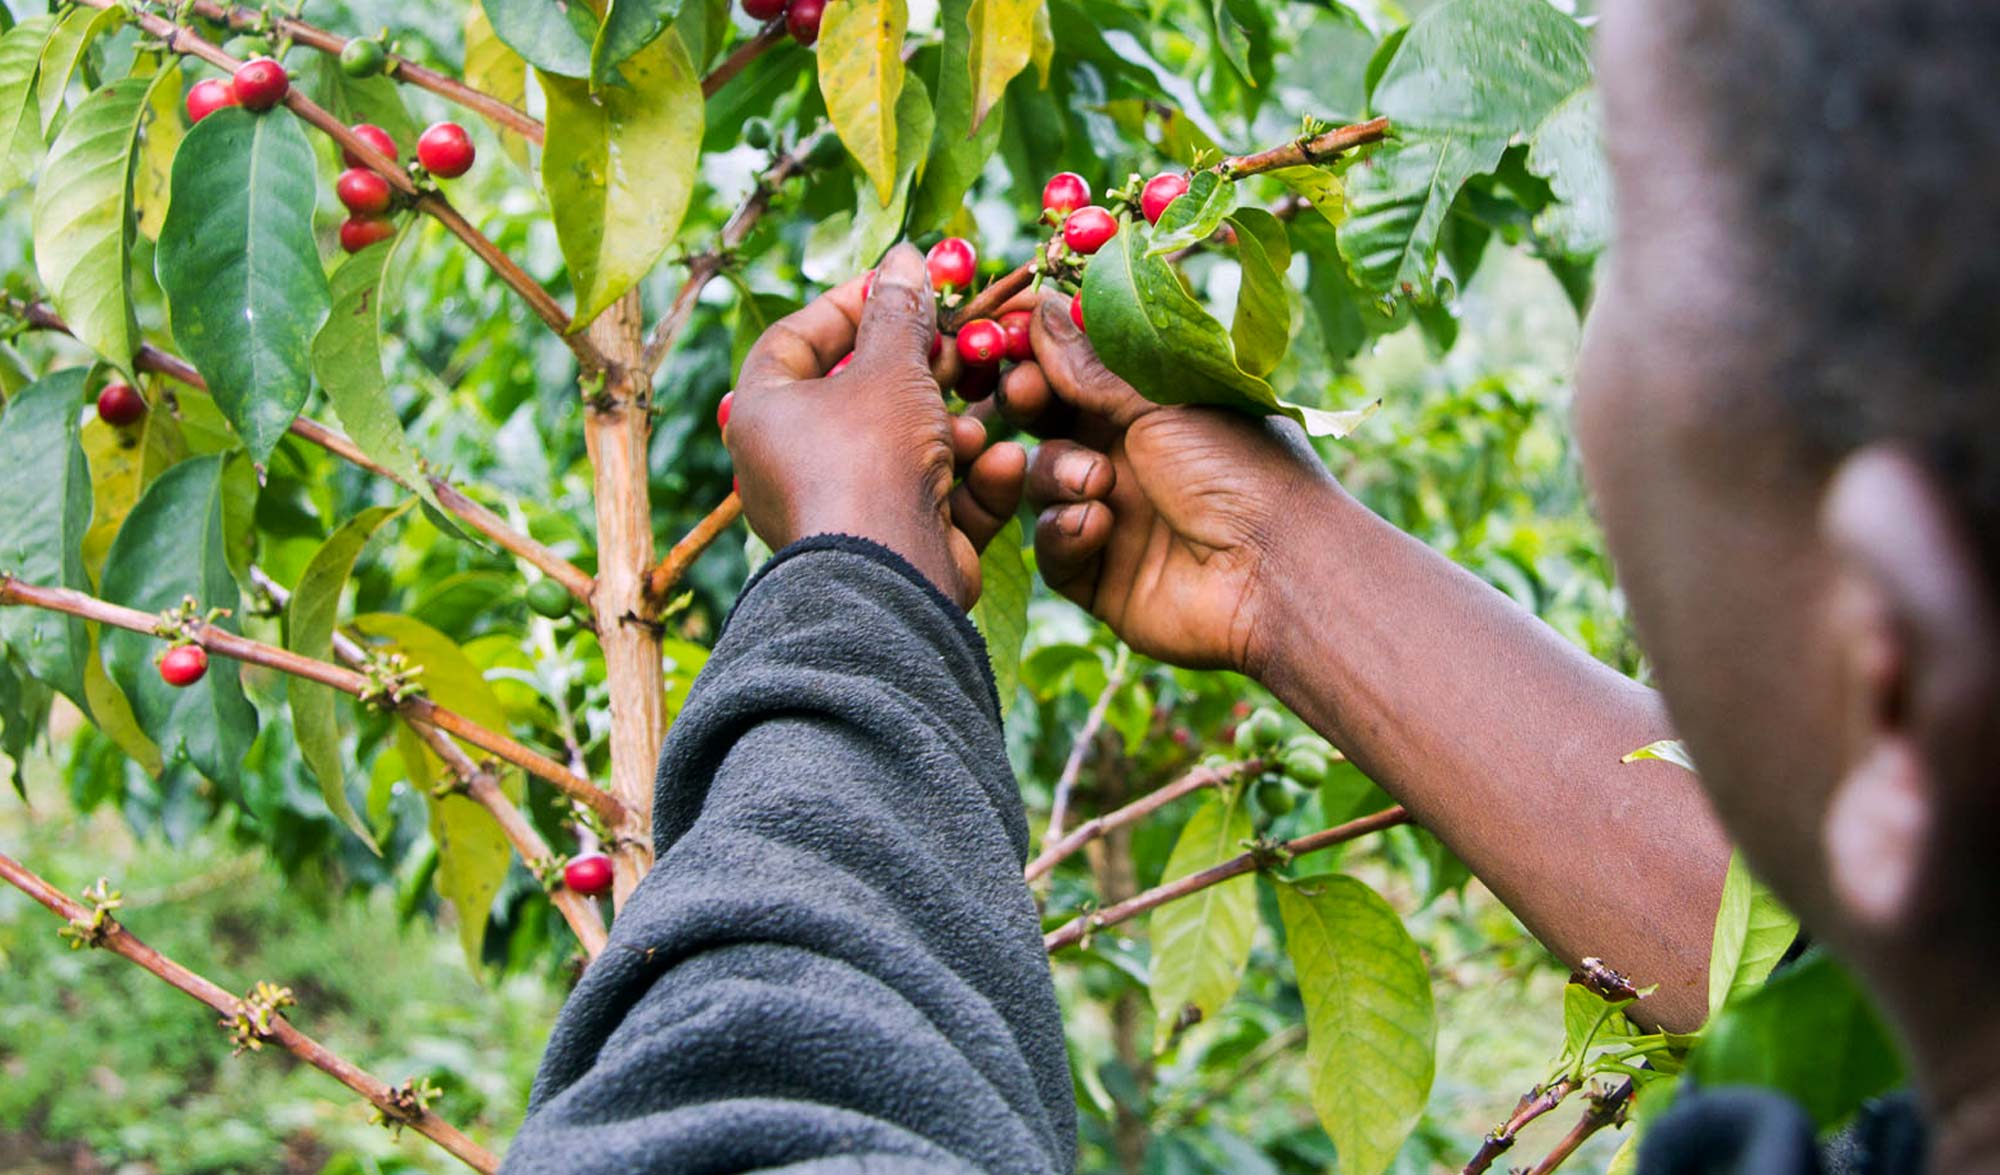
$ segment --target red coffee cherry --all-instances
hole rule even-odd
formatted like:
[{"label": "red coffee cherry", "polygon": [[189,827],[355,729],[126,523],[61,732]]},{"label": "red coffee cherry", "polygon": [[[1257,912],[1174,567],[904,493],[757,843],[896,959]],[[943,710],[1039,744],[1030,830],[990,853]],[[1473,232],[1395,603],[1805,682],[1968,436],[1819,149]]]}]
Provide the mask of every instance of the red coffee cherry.
[{"label": "red coffee cherry", "polygon": [[289,90],[288,74],[280,63],[268,57],[256,57],[239,66],[233,75],[232,84],[237,100],[244,108],[258,112],[268,111],[282,102]]},{"label": "red coffee cherry", "polygon": [[1161,173],[1148,180],[1141,191],[1141,211],[1150,224],[1157,224],[1169,205],[1189,189],[1187,176],[1176,173]]},{"label": "red coffee cherry", "polygon": [[1070,317],[1080,333],[1087,333],[1085,326],[1083,305],[1080,294],[1072,298],[1070,309]]},{"label": "red coffee cherry", "polygon": [[383,218],[364,216],[354,216],[343,222],[339,231],[339,238],[342,249],[351,254],[357,253],[375,244],[389,239],[395,235],[395,228],[392,222]]},{"label": "red coffee cherry", "polygon": [[966,323],[957,335],[956,346],[961,360],[968,366],[996,366],[1005,355],[1007,348],[1006,336],[1000,324],[991,319],[982,318]]},{"label": "red coffee cherry", "polygon": [[973,246],[963,238],[947,237],[933,246],[926,256],[926,266],[933,287],[940,292],[968,289],[976,276],[976,252]]},{"label": "red coffee cherry", "polygon": [[998,320],[1005,337],[1005,357],[1011,361],[1022,362],[1033,358],[1030,328],[1033,313],[1024,309],[1004,313]]},{"label": "red coffee cherry", "polygon": [[208,666],[208,655],[202,647],[193,645],[182,645],[169,649],[158,661],[158,672],[166,683],[177,688],[184,688],[192,685],[202,679]]},{"label": "red coffee cherry", "polygon": [[851,352],[839,359],[827,373],[829,377],[839,374],[848,368],[853,362],[854,356]]},{"label": "red coffee cherry", "polygon": [[186,97],[186,109],[191,124],[198,123],[216,110],[225,107],[238,105],[238,98],[230,83],[219,79],[210,78],[199,81],[191,88]]},{"label": "red coffee cherry", "polygon": [[725,393],[718,405],[716,416],[719,430],[726,432],[731,414],[734,394],[733,390]]},{"label": "red coffee cherry", "polygon": [[96,405],[97,416],[106,424],[116,427],[122,427],[136,423],[145,416],[147,409],[146,401],[131,385],[121,382],[116,382],[107,385],[100,393]]},{"label": "red coffee cherry", "polygon": [[469,171],[475,159],[475,149],[463,127],[453,122],[442,122],[433,125],[422,134],[417,144],[417,157],[422,166],[434,176],[445,178],[457,178]]},{"label": "red coffee cherry", "polygon": [[[399,150],[394,140],[385,129],[372,124],[357,124],[350,128],[351,133],[369,145],[373,149],[393,162],[399,159]],[[366,166],[362,159],[351,151],[343,149],[343,163],[346,168],[362,168]]]},{"label": "red coffee cherry", "polygon": [[758,21],[765,22],[785,15],[788,0],[742,0],[742,8],[745,14]]},{"label": "red coffee cherry", "polygon": [[997,388],[1001,377],[998,365],[978,366],[968,366],[963,367],[955,389],[959,397],[968,403],[978,402],[991,396]]},{"label": "red coffee cherry", "polygon": [[818,36],[826,0],[791,0],[785,14],[786,28],[795,41],[802,45],[809,46],[815,42]]},{"label": "red coffee cherry", "polygon": [[350,168],[341,174],[336,183],[336,194],[341,203],[355,215],[367,217],[378,217],[387,212],[391,205],[393,193],[388,181],[376,173],[364,168]]},{"label": "red coffee cherry", "polygon": [[1048,181],[1042,194],[1042,206],[1045,212],[1059,220],[1078,208],[1089,204],[1091,196],[1089,185],[1080,175],[1072,172],[1061,172]]},{"label": "red coffee cherry", "polygon": [[1118,227],[1115,218],[1104,208],[1093,204],[1075,210],[1065,219],[1062,230],[1065,243],[1070,250],[1080,255],[1092,255],[1115,235]]},{"label": "red coffee cherry", "polygon": [[612,887],[614,876],[613,864],[607,855],[593,852],[580,855],[570,860],[564,867],[564,883],[566,887],[585,897],[596,897],[608,892]]}]

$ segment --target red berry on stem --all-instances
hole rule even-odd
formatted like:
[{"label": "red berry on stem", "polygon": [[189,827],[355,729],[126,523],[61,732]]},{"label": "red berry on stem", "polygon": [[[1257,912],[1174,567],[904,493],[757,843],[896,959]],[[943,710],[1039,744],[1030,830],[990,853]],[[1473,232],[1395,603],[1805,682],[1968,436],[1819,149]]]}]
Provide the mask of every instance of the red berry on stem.
[{"label": "red berry on stem", "polygon": [[[381,127],[365,123],[352,126],[349,131],[379,153],[393,162],[399,159],[399,150],[392,136]],[[343,163],[348,168],[361,168],[366,166],[362,159],[350,150],[343,149]]]},{"label": "red berry on stem", "polygon": [[233,75],[232,84],[238,102],[247,109],[259,112],[270,110],[282,102],[289,90],[288,74],[280,63],[268,57],[256,57],[239,66]]},{"label": "red berry on stem", "polygon": [[1004,313],[998,320],[1005,337],[1005,358],[1017,362],[1027,361],[1033,358],[1030,328],[1033,313],[1024,309]]},{"label": "red berry on stem", "polygon": [[475,150],[464,128],[456,123],[442,122],[431,126],[420,137],[417,147],[417,159],[432,175],[443,178],[457,178],[470,170],[475,158]]},{"label": "red berry on stem", "polygon": [[179,688],[190,686],[199,681],[205,674],[208,664],[208,655],[202,647],[194,645],[181,645],[168,650],[158,662],[158,669],[161,677],[167,684]]},{"label": "red berry on stem", "polygon": [[340,246],[350,254],[359,252],[375,244],[394,237],[396,229],[391,221],[381,218],[357,215],[343,222],[339,231]]},{"label": "red berry on stem", "polygon": [[1141,211],[1150,224],[1157,224],[1169,205],[1189,189],[1189,182],[1186,176],[1178,173],[1161,173],[1148,180],[1141,192]]},{"label": "red berry on stem", "polygon": [[970,366],[996,366],[1006,353],[1007,343],[1005,334],[1000,324],[991,319],[980,318],[966,323],[957,335],[956,345],[961,361]]},{"label": "red berry on stem", "polygon": [[113,427],[121,427],[136,423],[146,414],[147,406],[143,398],[131,385],[121,382],[109,383],[101,392],[96,403],[96,410],[100,420]]},{"label": "red berry on stem", "polygon": [[717,412],[717,417],[718,428],[726,432],[731,414],[734,394],[733,390],[725,393],[718,405]]},{"label": "red berry on stem", "polygon": [[851,352],[839,359],[828,372],[828,376],[840,374],[852,364],[854,356]]},{"label": "red berry on stem", "polygon": [[1080,333],[1087,333],[1085,325],[1083,305],[1080,293],[1071,299],[1070,316],[1072,321]]},{"label": "red berry on stem", "polygon": [[1116,219],[1104,208],[1094,205],[1088,205],[1073,212],[1065,219],[1062,230],[1065,243],[1071,251],[1081,255],[1092,255],[1115,235],[1118,227]]},{"label": "red berry on stem", "polygon": [[350,168],[337,179],[336,193],[341,203],[353,213],[360,216],[379,216],[390,209],[393,193],[388,181],[376,173],[364,168]]},{"label": "red berry on stem", "polygon": [[791,0],[785,14],[786,29],[798,44],[810,46],[815,42],[818,36],[826,0]]},{"label": "red berry on stem", "polygon": [[981,366],[968,366],[963,367],[955,389],[959,397],[968,403],[978,402],[991,396],[997,388],[1000,381],[1000,370],[997,365]]},{"label": "red berry on stem", "polygon": [[784,15],[787,7],[787,0],[742,0],[742,8],[746,15],[758,21],[768,21]]},{"label": "red berry on stem", "polygon": [[926,265],[933,287],[941,292],[969,288],[976,274],[976,251],[968,241],[957,237],[946,237],[932,247],[926,256]]},{"label": "red berry on stem", "polygon": [[1045,186],[1042,196],[1043,210],[1059,218],[1090,203],[1091,195],[1089,185],[1080,175],[1072,172],[1062,172],[1051,178]]},{"label": "red berry on stem", "polygon": [[601,853],[593,852],[580,855],[570,860],[564,867],[564,884],[571,890],[585,897],[597,897],[609,891],[613,885],[614,869],[609,857]]},{"label": "red berry on stem", "polygon": [[238,105],[238,97],[229,82],[211,78],[199,81],[191,88],[186,98],[186,109],[191,124],[199,122],[217,109]]}]

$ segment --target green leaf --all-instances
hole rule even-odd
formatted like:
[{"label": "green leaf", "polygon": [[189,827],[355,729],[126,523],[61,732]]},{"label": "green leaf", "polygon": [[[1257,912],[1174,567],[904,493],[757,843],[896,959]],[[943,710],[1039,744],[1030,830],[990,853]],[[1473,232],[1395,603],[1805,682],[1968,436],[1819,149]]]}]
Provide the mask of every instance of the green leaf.
[{"label": "green leaf", "polygon": [[24,770],[29,750],[36,737],[46,729],[53,702],[53,692],[45,685],[29,676],[23,668],[17,665],[4,647],[0,647],[0,755],[8,760],[8,775],[17,794],[24,801],[27,797]]},{"label": "green leaf", "polygon": [[482,0],[482,7],[493,30],[502,42],[541,72],[567,78],[589,78],[591,71],[591,54],[599,25],[586,4],[569,0]]},{"label": "green leaf", "polygon": [[36,88],[43,50],[57,21],[53,14],[26,19],[0,38],[0,196],[10,192],[30,180],[41,159],[46,141],[42,132]]},{"label": "green leaf", "polygon": [[581,330],[640,280],[672,242],[688,206],[697,170],[705,109],[698,79],[678,36],[664,36],[626,61],[621,70],[630,88],[610,88],[593,98],[587,83],[545,73],[540,75],[547,102],[547,138],[542,161],[543,183],[553,210],[557,234],[578,298],[572,329]]},{"label": "green leaf", "polygon": [[1434,1076],[1436,1028],[1430,978],[1421,953],[1393,909],[1362,882],[1340,875],[1323,875],[1277,886],[1279,909],[1306,1011],[1308,1071],[1313,1109],[1337,1148],[1342,1175],[1380,1175],[1422,1115]]},{"label": "green leaf", "polygon": [[1047,89],[1050,81],[1054,55],[1056,47],[1049,14],[1047,0],[1042,0],[1035,6],[1031,28],[1030,58],[1036,69],[1040,88]]},{"label": "green leaf", "polygon": [[386,73],[356,79],[341,69],[336,56],[318,55],[313,66],[313,90],[320,102],[343,124],[371,123],[387,131],[406,155],[412,153],[421,130],[402,99],[401,86]]},{"label": "green leaf", "polygon": [[[365,644],[403,653],[414,666],[421,667],[420,681],[429,699],[488,728],[503,732],[507,727],[506,712],[490,684],[473,661],[448,636],[414,618],[400,614],[373,613],[356,616],[351,623]],[[519,773],[510,771],[502,782],[512,798],[519,799]],[[474,751],[476,757],[485,753]]]},{"label": "green leaf", "polygon": [[[103,572],[101,594],[106,600],[151,614],[177,608],[191,596],[201,609],[237,609],[240,598],[225,555],[224,456],[192,457],[166,471],[146,489],[115,537]],[[165,646],[158,636],[109,628],[101,636],[109,674],[130,701],[138,725],[156,741],[169,760],[187,760],[204,776],[232,791],[256,733],[257,713],[242,693],[238,665],[227,658],[212,657],[207,675],[186,689],[169,686],[159,676],[154,662]],[[232,615],[221,615],[212,623],[227,632],[241,631]]]},{"label": "green leaf", "polygon": [[[497,36],[483,9],[474,5],[468,8],[464,24],[464,75],[467,84],[517,108],[525,106],[527,90],[527,62]],[[528,144],[519,134],[488,118],[487,125],[500,137],[503,147],[519,166],[525,169],[529,166]]]},{"label": "green leaf", "polygon": [[314,154],[298,121],[287,113],[256,115],[237,107],[212,113],[189,132],[174,162],[172,201],[157,252],[157,271],[171,308],[175,341],[207,380],[212,395],[257,462],[265,461],[309,393],[312,342],[328,313],[329,293],[313,230],[317,178]]},{"label": "green leaf", "polygon": [[42,51],[37,87],[40,127],[45,138],[53,134],[70,86],[87,50],[97,37],[123,23],[125,12],[116,6],[102,9],[79,5],[69,9],[58,23]]},{"label": "green leaf", "polygon": [[85,666],[85,689],[91,722],[124,753],[136,762],[151,776],[158,777],[165,766],[159,747],[140,726],[129,700],[110,678],[102,663],[97,633],[93,631],[91,654]]},{"label": "green leaf", "polygon": [[1019,518],[1010,520],[991,541],[981,557],[982,591],[970,615],[985,640],[1003,718],[1014,706],[1021,682],[1021,658],[1028,625],[1028,607],[1032,594],[1033,581],[1024,556],[1024,534]]},{"label": "green leaf", "polygon": [[[1150,917],[1152,964],[1149,987],[1156,1018],[1155,1051],[1164,1051],[1185,1024],[1213,1019],[1236,993],[1259,923],[1255,875],[1243,874],[1156,909]],[[1242,845],[1256,834],[1242,797],[1235,790],[1206,797],[1179,834],[1160,881],[1164,884],[1201,872],[1243,853]]]},{"label": "green leaf", "polygon": [[362,453],[395,475],[443,517],[447,517],[411,443],[406,436],[383,374],[381,339],[385,278],[389,266],[408,229],[347,259],[331,278],[331,310],[313,343],[313,372],[325,390],[335,415]]},{"label": "green leaf", "polygon": [[1629,763],[1652,760],[1668,762],[1681,767],[1690,772],[1698,772],[1689,752],[1681,740],[1660,740],[1639,749],[1625,756],[1620,762]]},{"label": "green leaf", "polygon": [[1348,205],[1345,185],[1340,176],[1330,168],[1321,166],[1299,166],[1279,169],[1266,173],[1268,177],[1279,181],[1309,204],[1330,226],[1337,227],[1347,219]]},{"label": "green leaf", "polygon": [[680,14],[683,0],[608,0],[603,20],[592,43],[589,76],[594,86],[601,87],[609,81],[615,68],[636,53],[650,45],[670,27]]},{"label": "green leaf", "polygon": [[1010,81],[1026,67],[1031,57],[1036,21],[1043,8],[1043,0],[972,0],[966,16],[970,28],[969,65],[972,81],[973,120],[971,129],[977,130],[1000,101]]},{"label": "green leaf", "polygon": [[1292,335],[1291,287],[1287,275],[1292,250],[1284,228],[1270,212],[1246,206],[1228,217],[1236,231],[1241,280],[1231,335],[1239,365],[1250,374],[1267,377],[1284,356]]},{"label": "green leaf", "polygon": [[1801,961],[1727,1009],[1710,1024],[1689,1060],[1689,1072],[1701,1086],[1748,1085],[1773,1089],[1796,1099],[1823,1131],[1840,1125],[1869,1099],[1900,1086],[1906,1075],[1893,1041],[1863,990],[1832,957],[1821,953]]},{"label": "green leaf", "polygon": [[1607,247],[1611,233],[1611,182],[1602,139],[1601,104],[1596,86],[1589,86],[1564,99],[1536,128],[1529,141],[1527,168],[1548,180],[1557,201],[1535,215],[1533,226],[1537,236],[1560,255],[1580,259],[1595,257]]},{"label": "green leaf", "polygon": [[1740,852],[1732,853],[1715,924],[1709,972],[1709,1013],[1711,1018],[1729,1002],[1762,985],[1796,939],[1800,925],[1769,890],[1751,874]]},{"label": "green leaf", "polygon": [[132,200],[138,232],[157,243],[170,204],[172,163],[186,132],[181,120],[182,78],[177,59],[168,59],[163,70],[156,68],[162,79],[151,91],[148,101],[151,116],[143,122],[141,150],[134,167]]},{"label": "green leaf", "polygon": [[148,485],[159,475],[188,454],[177,418],[162,405],[155,404],[139,424],[129,429],[118,429],[91,416],[82,425],[80,439],[88,465],[93,498],[91,526],[81,543],[85,569],[94,582],[100,576],[113,539],[123,521]]},{"label": "green leaf", "polygon": [[897,176],[898,99],[903,88],[905,73],[901,51],[908,18],[904,0],[835,0],[826,7],[816,48],[819,83],[830,120],[845,146],[874,186],[878,203],[886,207],[893,201]]},{"label": "green leaf", "polygon": [[[315,660],[332,660],[332,645],[341,595],[359,555],[379,526],[405,512],[413,502],[394,507],[380,506],[364,510],[337,529],[314,553],[293,592],[287,615],[287,648]],[[375,852],[380,851],[367,827],[350,805],[345,783],[346,766],[335,707],[335,690],[320,683],[295,678],[288,683],[287,692],[299,754],[318,781],[329,809]]]},{"label": "green leaf", "polygon": [[53,304],[78,339],[123,371],[133,371],[133,356],[141,340],[129,285],[130,252],[135,235],[133,208],[134,153],[154,89],[164,81],[178,82],[177,70],[149,78],[124,78],[92,94],[83,102],[55,140],[35,192],[33,227],[36,268]]},{"label": "green leaf", "polygon": [[[79,425],[88,369],[79,367],[55,372],[12,397],[0,419],[0,467],[8,471],[0,480],[0,570],[33,585],[91,591],[81,548],[90,523],[91,493],[88,470],[79,440]],[[84,671],[90,648],[86,625],[80,618],[35,608],[0,607],[0,637],[29,674],[85,706]]]},{"label": "green leaf", "polygon": [[903,237],[908,206],[931,139],[934,123],[928,92],[920,77],[908,79],[897,102],[897,165],[892,198],[887,206],[879,206],[869,195],[870,180],[857,174],[855,210],[848,237],[852,245],[852,263],[843,267],[849,273],[875,265],[888,248]]},{"label": "green leaf", "polygon": [[1000,142],[1005,116],[996,114],[975,125],[972,65],[972,32],[969,17],[971,0],[943,0],[938,18],[944,37],[931,94],[935,115],[927,161],[920,166],[918,189],[912,203],[909,227],[912,234],[943,227],[962,210],[966,195]]},{"label": "green leaf", "polygon": [[1193,174],[1187,192],[1170,204],[1153,230],[1146,253],[1150,257],[1158,257],[1190,247],[1208,239],[1237,207],[1238,185],[1206,170]]}]

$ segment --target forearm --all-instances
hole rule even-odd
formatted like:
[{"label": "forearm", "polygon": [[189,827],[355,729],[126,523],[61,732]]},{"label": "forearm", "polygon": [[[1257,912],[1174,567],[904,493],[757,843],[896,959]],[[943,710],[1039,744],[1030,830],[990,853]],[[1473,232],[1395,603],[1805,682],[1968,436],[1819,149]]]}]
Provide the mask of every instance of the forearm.
[{"label": "forearm", "polygon": [[1643,1009],[1669,1026],[1689,1029],[1706,1013],[1706,961],[1729,848],[1691,774],[1664,763],[1621,763],[1624,754],[1673,733],[1658,696],[1593,660],[1488,585],[1382,520],[1337,489],[1328,489],[1280,544],[1286,564],[1268,576],[1278,594],[1263,610],[1261,680],[1452,848],[1552,951],[1569,963],[1594,955],[1643,984],[1661,985]]}]

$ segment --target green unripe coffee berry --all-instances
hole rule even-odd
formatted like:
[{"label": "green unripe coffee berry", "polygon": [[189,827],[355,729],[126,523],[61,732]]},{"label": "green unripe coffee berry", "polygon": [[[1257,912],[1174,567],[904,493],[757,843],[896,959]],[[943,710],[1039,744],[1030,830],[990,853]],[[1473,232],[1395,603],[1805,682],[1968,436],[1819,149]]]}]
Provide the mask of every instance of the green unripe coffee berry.
[{"label": "green unripe coffee berry", "polygon": [[266,38],[252,34],[241,34],[230,38],[222,47],[225,53],[244,61],[258,57],[272,56],[271,44]]},{"label": "green unripe coffee berry", "polygon": [[387,52],[378,40],[366,38],[354,38],[346,43],[339,56],[341,68],[349,77],[364,78],[379,74],[386,64]]},{"label": "green unripe coffee berry", "polygon": [[543,578],[529,585],[526,594],[526,603],[535,613],[550,619],[559,619],[568,615],[572,604],[570,592],[554,579]]},{"label": "green unripe coffee berry", "polygon": [[742,135],[743,142],[754,149],[763,150],[769,148],[773,140],[771,124],[763,118],[753,117],[744,123]]},{"label": "green unripe coffee berry", "polygon": [[1294,809],[1296,802],[1295,794],[1282,778],[1267,775],[1254,786],[1253,798],[1258,807],[1273,818],[1284,816]]},{"label": "green unripe coffee berry", "polygon": [[1235,749],[1238,754],[1246,757],[1258,754],[1276,745],[1283,735],[1284,727],[1282,719],[1272,710],[1260,708],[1238,725],[1235,737]]},{"label": "green unripe coffee berry", "polygon": [[846,158],[846,148],[837,135],[830,130],[823,132],[813,139],[803,161],[811,168],[820,169],[834,167]]},{"label": "green unripe coffee berry", "polygon": [[1303,785],[1316,786],[1324,782],[1330,768],[1330,760],[1315,747],[1295,746],[1283,752],[1280,761],[1287,776]]}]

